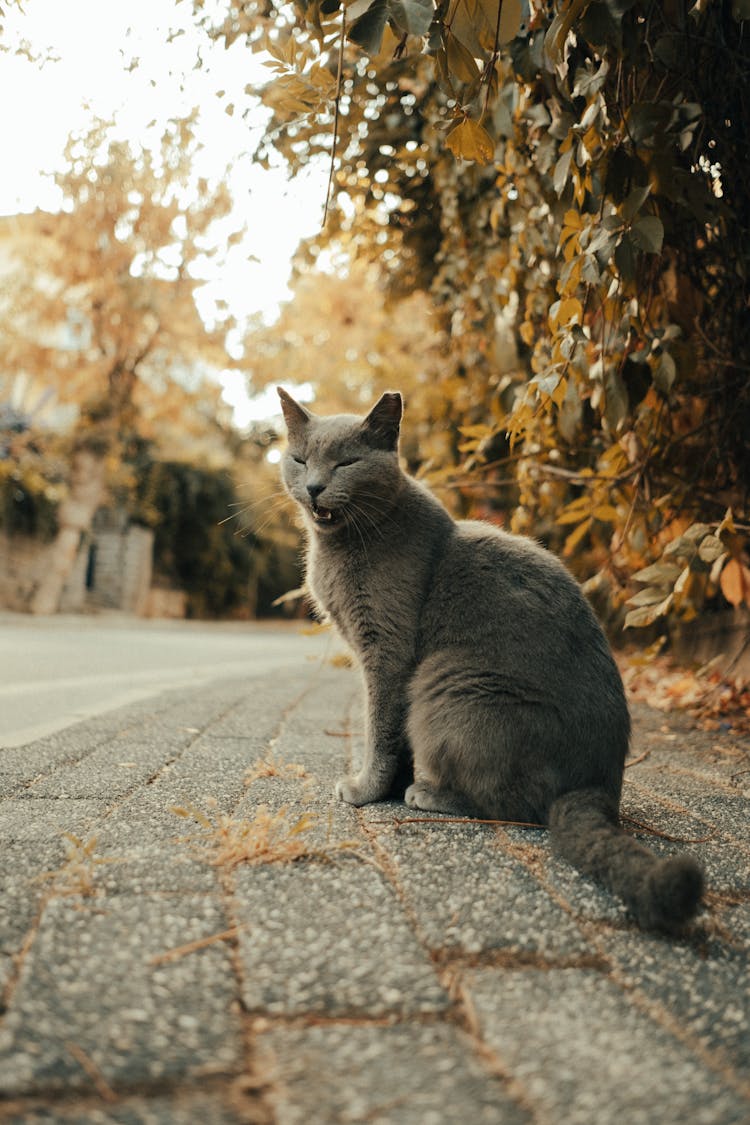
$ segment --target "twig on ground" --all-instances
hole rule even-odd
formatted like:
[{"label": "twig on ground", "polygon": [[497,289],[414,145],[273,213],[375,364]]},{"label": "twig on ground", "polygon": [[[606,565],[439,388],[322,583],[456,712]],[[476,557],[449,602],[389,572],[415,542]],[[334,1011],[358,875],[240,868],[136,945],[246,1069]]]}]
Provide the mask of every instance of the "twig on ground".
[{"label": "twig on ground", "polygon": [[683,844],[695,844],[704,843],[715,837],[717,830],[714,828],[705,836],[697,838],[687,838],[673,835],[666,833],[625,814],[621,814],[621,820],[627,823],[643,830],[654,836],[664,839],[668,841]]},{"label": "twig on ground", "polygon": [[150,965],[159,965],[176,960],[221,941],[228,941],[234,939],[242,928],[244,928],[244,924],[238,924],[226,930],[173,948],[151,958],[149,962]]},{"label": "twig on ground", "polygon": [[116,1093],[105,1079],[100,1069],[83,1048],[71,1040],[65,1040],[65,1047],[92,1082],[98,1094],[105,1102],[112,1103],[118,1100]]}]

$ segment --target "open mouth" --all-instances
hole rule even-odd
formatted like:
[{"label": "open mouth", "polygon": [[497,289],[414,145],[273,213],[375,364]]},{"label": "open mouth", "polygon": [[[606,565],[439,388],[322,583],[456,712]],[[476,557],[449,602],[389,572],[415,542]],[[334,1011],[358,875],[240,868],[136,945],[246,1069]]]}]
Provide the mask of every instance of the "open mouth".
[{"label": "open mouth", "polygon": [[333,526],[339,522],[339,513],[331,510],[315,503],[312,504],[312,512],[315,522],[321,525]]}]

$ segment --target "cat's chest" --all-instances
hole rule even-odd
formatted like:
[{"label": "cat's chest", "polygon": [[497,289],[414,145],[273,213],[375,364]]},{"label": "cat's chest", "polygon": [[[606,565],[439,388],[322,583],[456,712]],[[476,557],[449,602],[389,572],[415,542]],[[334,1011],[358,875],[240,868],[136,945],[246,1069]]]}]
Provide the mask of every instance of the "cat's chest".
[{"label": "cat's chest", "polygon": [[[404,572],[393,559],[383,560],[362,557],[359,553],[337,553],[313,552],[308,563],[308,583],[318,605],[330,616],[349,642],[359,649],[369,646],[413,619],[417,612],[416,598],[412,583],[404,580]],[[394,581],[394,574],[401,570],[400,581]]]},{"label": "cat's chest", "polygon": [[315,551],[311,556],[308,567],[308,583],[317,602],[339,624],[343,624],[354,615],[358,617],[375,612],[379,580],[371,565],[366,567],[357,557],[345,553],[331,554]]}]

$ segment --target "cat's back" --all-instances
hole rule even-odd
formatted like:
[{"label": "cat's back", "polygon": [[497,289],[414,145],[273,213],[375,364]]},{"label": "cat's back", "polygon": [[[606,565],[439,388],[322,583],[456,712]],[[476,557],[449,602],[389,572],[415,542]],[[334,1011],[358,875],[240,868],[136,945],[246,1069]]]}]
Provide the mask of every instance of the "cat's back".
[{"label": "cat's back", "polygon": [[513,662],[523,651],[528,659],[542,665],[579,660],[586,650],[609,651],[601,629],[577,583],[557,557],[532,540],[512,534],[482,521],[458,521],[438,565],[424,620],[426,648],[466,646],[496,660]]},{"label": "cat's back", "polygon": [[447,581],[451,574],[464,575],[470,582],[472,595],[481,595],[483,600],[493,596],[513,604],[526,605],[530,612],[538,609],[563,611],[570,606],[579,606],[584,599],[578,585],[557,557],[533,540],[508,532],[484,521],[465,520],[456,522],[455,533],[445,559]]}]

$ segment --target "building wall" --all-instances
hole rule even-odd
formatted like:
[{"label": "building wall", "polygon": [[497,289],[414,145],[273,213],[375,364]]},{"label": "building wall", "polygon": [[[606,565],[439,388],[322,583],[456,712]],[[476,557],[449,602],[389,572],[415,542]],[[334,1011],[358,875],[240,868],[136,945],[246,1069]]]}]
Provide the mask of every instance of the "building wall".
[{"label": "building wall", "polygon": [[[93,609],[114,609],[133,614],[143,615],[149,612],[149,594],[152,576],[153,531],[142,527],[128,524],[125,517],[104,511],[97,514],[91,534],[83,539],[61,599],[60,612],[78,613]],[[34,538],[0,533],[0,607],[20,611],[28,608],[28,602],[47,545]]]}]

